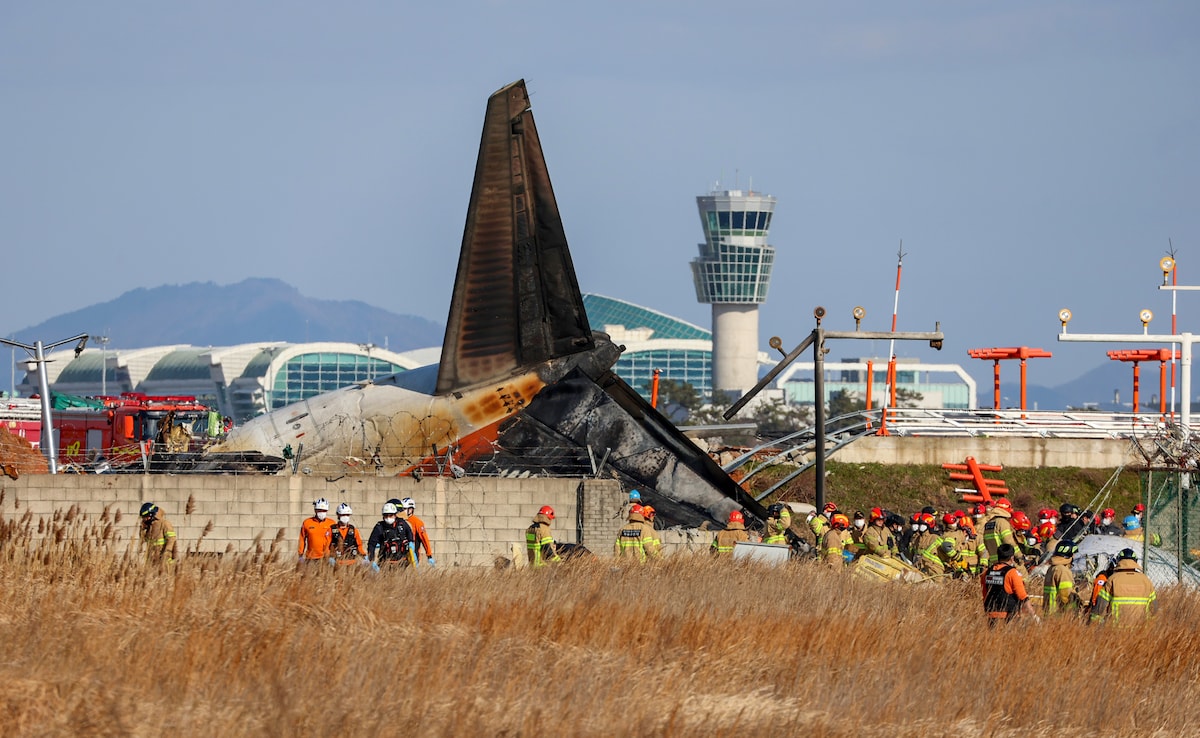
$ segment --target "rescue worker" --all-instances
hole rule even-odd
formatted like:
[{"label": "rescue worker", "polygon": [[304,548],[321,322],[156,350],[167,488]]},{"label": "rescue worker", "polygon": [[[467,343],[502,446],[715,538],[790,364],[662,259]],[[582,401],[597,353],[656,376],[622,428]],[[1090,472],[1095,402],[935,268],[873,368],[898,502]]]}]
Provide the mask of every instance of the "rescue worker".
[{"label": "rescue worker", "polygon": [[1034,611],[1025,588],[1023,578],[1015,563],[1016,549],[1011,543],[1002,543],[996,550],[997,562],[991,565],[980,578],[984,608],[990,627],[1002,622],[1008,623],[1024,614],[1039,620]]},{"label": "rescue worker", "polygon": [[[1141,519],[1136,515],[1131,514],[1124,519],[1123,524],[1125,530],[1123,536],[1128,539],[1140,543],[1144,542],[1145,538],[1145,532],[1141,525]],[[1150,536],[1150,544],[1154,546],[1161,546],[1161,536],[1156,533]]]},{"label": "rescue worker", "polygon": [[305,519],[302,523],[299,537],[298,556],[301,562],[315,562],[330,558],[331,529],[335,521],[328,519],[329,502],[324,498],[319,498],[313,502],[314,515]]},{"label": "rescue worker", "polygon": [[1037,540],[1031,534],[1032,524],[1027,515],[1021,511],[1013,511],[1011,521],[1014,534],[1019,563],[1025,563],[1031,561],[1036,562],[1041,558]]},{"label": "rescue worker", "polygon": [[1130,513],[1136,516],[1139,520],[1139,525],[1144,519],[1145,505],[1141,503],[1137,503],[1132,509]]},{"label": "rescue worker", "polygon": [[1135,624],[1147,621],[1155,615],[1157,610],[1156,592],[1150,579],[1138,568],[1136,556],[1132,548],[1122,549],[1116,557],[1116,564],[1104,587],[1100,592],[1091,616],[1093,622],[1107,620],[1124,625]]},{"label": "rescue worker", "polygon": [[912,515],[910,521],[910,530],[906,532],[907,540],[904,549],[906,560],[915,566],[919,565],[920,551],[918,545],[923,534],[928,531],[928,527],[923,521],[923,514],[919,512]]},{"label": "rescue worker", "polygon": [[555,542],[551,532],[551,525],[556,516],[552,507],[546,505],[541,507],[526,531],[526,538],[528,562],[534,568],[545,566],[549,563],[560,561]]},{"label": "rescue worker", "polygon": [[847,549],[857,558],[865,554],[866,549],[863,538],[866,531],[867,521],[866,515],[861,511],[855,511],[851,526],[849,530],[849,539],[846,543]]},{"label": "rescue worker", "polygon": [[1115,522],[1115,510],[1112,508],[1107,508],[1102,511],[1097,531],[1100,535],[1106,535],[1119,536],[1124,535],[1124,528]]},{"label": "rescue worker", "polygon": [[627,524],[618,531],[614,547],[615,554],[618,559],[624,561],[635,561],[639,563],[645,563],[647,557],[644,543],[645,521],[642,505],[634,503],[631,508],[627,518]]},{"label": "rescue worker", "polygon": [[[960,517],[954,512],[949,512],[944,515],[942,520],[943,526],[941,536],[944,545],[939,548],[939,559],[947,572],[960,576],[968,570],[969,566],[968,556],[973,553],[968,547],[968,533],[960,528]],[[945,546],[945,542],[952,542],[952,549]]]},{"label": "rescue worker", "polygon": [[829,530],[829,526],[831,517],[837,510],[836,504],[829,502],[824,505],[820,514],[815,513],[809,516],[808,521],[809,525],[814,537],[814,542],[817,547],[820,547],[825,533]]},{"label": "rescue worker", "polygon": [[787,544],[785,532],[790,526],[791,520],[790,510],[782,503],[776,502],[769,507],[766,523],[765,535],[762,542],[769,544]]},{"label": "rescue worker", "polygon": [[923,529],[916,545],[919,555],[918,566],[926,575],[937,576],[946,573],[961,557],[952,539],[948,539],[939,534],[935,528],[936,522],[931,514],[921,513],[921,525]]},{"label": "rescue worker", "polygon": [[402,500],[401,506],[405,519],[412,531],[415,543],[414,559],[419,564],[422,549],[424,549],[427,563],[431,566],[435,565],[431,544],[426,527],[421,518],[415,516],[415,501],[411,498],[407,497]]},{"label": "rescue worker", "polygon": [[871,508],[869,515],[869,523],[863,535],[862,540],[865,555],[870,555],[882,558],[892,558],[895,544],[892,535],[885,525],[886,519],[881,507]]},{"label": "rescue worker", "polygon": [[822,561],[836,568],[841,568],[847,561],[846,554],[847,546],[851,540],[848,530],[850,526],[849,518],[841,513],[834,513],[830,521],[830,527],[823,536],[820,549]]},{"label": "rescue worker", "polygon": [[1018,551],[1018,543],[1011,520],[1012,516],[1012,504],[1007,498],[1001,498],[995,502],[986,519],[983,537],[987,552],[987,562],[991,564],[999,561],[998,557],[999,547],[1004,544],[1010,544],[1013,548],[1014,552]]},{"label": "rescue worker", "polygon": [[647,560],[653,560],[661,557],[662,541],[656,531],[654,522],[656,517],[656,512],[652,506],[648,505],[643,505],[642,514],[644,519],[642,540]]},{"label": "rescue worker", "polygon": [[1081,515],[1081,508],[1071,503],[1063,503],[1059,509],[1060,516],[1057,526],[1060,540],[1065,538],[1073,540],[1078,540],[1086,534],[1085,523]]},{"label": "rescue worker", "polygon": [[330,529],[330,552],[339,565],[349,565],[360,561],[365,564],[369,564],[369,560],[366,555],[366,549],[358,530],[350,521],[353,511],[350,505],[344,502],[339,504],[336,511],[337,521]]},{"label": "rescue worker", "polygon": [[717,532],[710,547],[710,552],[714,555],[720,557],[731,557],[736,543],[749,541],[749,537],[744,525],[744,516],[738,509],[729,513],[727,525],[723,530]]},{"label": "rescue worker", "polygon": [[885,511],[885,527],[890,533],[889,546],[892,556],[898,558],[903,558],[904,547],[902,543],[906,530],[904,519],[897,514]]},{"label": "rescue worker", "polygon": [[1096,603],[1098,602],[1100,594],[1104,589],[1108,579],[1112,574],[1117,562],[1116,557],[1112,557],[1108,562],[1107,567],[1098,573],[1094,580],[1090,598],[1085,610],[1090,622],[1090,614],[1095,611]]},{"label": "rescue worker", "polygon": [[378,571],[381,565],[397,568],[407,568],[415,563],[415,542],[411,527],[405,521],[398,518],[398,507],[390,501],[381,506],[381,520],[376,523],[368,540],[367,547],[368,555],[373,564],[373,568]]},{"label": "rescue worker", "polygon": [[1044,616],[1048,617],[1057,613],[1078,613],[1080,600],[1074,586],[1074,578],[1071,566],[1072,560],[1078,548],[1077,544],[1069,539],[1063,539],[1057,544],[1049,561],[1049,567],[1044,576],[1042,608]]},{"label": "rescue worker", "polygon": [[146,546],[146,559],[147,563],[168,564],[174,563],[177,547],[177,539],[175,530],[157,505],[151,502],[146,502],[141,506],[139,514],[142,526],[141,539]]}]

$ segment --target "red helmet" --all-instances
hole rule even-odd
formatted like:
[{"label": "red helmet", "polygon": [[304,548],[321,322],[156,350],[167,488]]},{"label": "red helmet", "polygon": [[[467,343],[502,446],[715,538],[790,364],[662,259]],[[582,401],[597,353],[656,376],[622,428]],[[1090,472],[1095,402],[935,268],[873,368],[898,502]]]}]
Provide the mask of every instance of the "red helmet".
[{"label": "red helmet", "polygon": [[936,521],[933,515],[928,513],[920,513],[920,522],[926,525],[931,528],[935,526]]},{"label": "red helmet", "polygon": [[740,523],[744,522],[744,516],[739,510],[735,510],[730,512],[728,518],[728,522],[731,523],[737,522]]},{"label": "red helmet", "polygon": [[838,508],[837,508],[836,504],[831,502],[827,502],[823,508],[823,513],[829,513],[836,512]]},{"label": "red helmet", "polygon": [[1145,505],[1140,503],[1139,503],[1133,507],[1133,513],[1137,514],[1138,513],[1144,513],[1145,509]]},{"label": "red helmet", "polygon": [[1052,522],[1048,521],[1040,524],[1038,527],[1036,533],[1040,540],[1047,540],[1053,538],[1056,533],[1056,525]]},{"label": "red helmet", "polygon": [[1038,516],[1039,520],[1044,521],[1056,518],[1056,512],[1048,508],[1043,508],[1038,511]]},{"label": "red helmet", "polygon": [[1105,508],[1102,512],[1102,517],[1115,518],[1115,510],[1111,508]]},{"label": "red helmet", "polygon": [[967,517],[966,513],[962,510],[954,510],[953,513],[957,519],[961,520]]},{"label": "red helmet", "polygon": [[1013,527],[1019,530],[1027,531],[1031,529],[1031,522],[1025,513],[1021,511],[1017,511],[1012,514],[1012,523]]},{"label": "red helmet", "polygon": [[646,505],[642,507],[642,513],[644,517],[648,520],[652,520],[655,516],[656,513],[654,508],[650,505]]},{"label": "red helmet", "polygon": [[1006,498],[1000,498],[993,503],[994,507],[1012,511],[1012,505],[1010,501]]},{"label": "red helmet", "polygon": [[552,507],[547,505],[548,506],[542,506],[539,510],[537,514],[544,515],[551,520],[555,519],[554,511]]},{"label": "red helmet", "polygon": [[959,518],[953,512],[949,512],[942,516],[942,521],[945,526],[957,525]]},{"label": "red helmet", "polygon": [[630,514],[644,514],[644,508],[639,504],[634,503],[630,508]]},{"label": "red helmet", "polygon": [[974,516],[982,516],[986,515],[986,506],[982,503],[977,503],[972,509],[971,514]]},{"label": "red helmet", "polygon": [[872,522],[876,520],[883,519],[886,517],[880,507],[875,507],[870,510],[869,516],[869,520]]},{"label": "red helmet", "polygon": [[830,523],[834,529],[843,530],[847,529],[850,524],[849,518],[845,515],[841,513],[837,513],[832,516]]}]

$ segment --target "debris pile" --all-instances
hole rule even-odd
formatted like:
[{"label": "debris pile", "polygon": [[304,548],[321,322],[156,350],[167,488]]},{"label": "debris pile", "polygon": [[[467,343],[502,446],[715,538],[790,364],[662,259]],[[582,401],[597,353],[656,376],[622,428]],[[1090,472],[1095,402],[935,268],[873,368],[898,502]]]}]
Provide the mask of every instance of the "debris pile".
[{"label": "debris pile", "polygon": [[9,477],[15,479],[24,474],[44,474],[49,472],[48,464],[44,456],[23,439],[11,433],[7,429],[0,427],[0,470]]}]

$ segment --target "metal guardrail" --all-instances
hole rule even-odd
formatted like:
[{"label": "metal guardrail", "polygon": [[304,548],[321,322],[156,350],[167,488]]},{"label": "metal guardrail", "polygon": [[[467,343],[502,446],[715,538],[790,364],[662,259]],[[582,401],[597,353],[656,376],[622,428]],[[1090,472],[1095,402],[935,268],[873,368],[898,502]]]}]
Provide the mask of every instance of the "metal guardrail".
[{"label": "metal guardrail", "polygon": [[[1157,435],[1166,432],[1171,424],[1171,420],[1158,414],[1001,410],[988,409],[964,410],[912,408],[896,408],[888,411],[887,432],[897,436],[961,436],[965,437],[1006,436],[1055,438],[1124,439]],[[878,423],[880,411],[872,411],[873,420]]]}]

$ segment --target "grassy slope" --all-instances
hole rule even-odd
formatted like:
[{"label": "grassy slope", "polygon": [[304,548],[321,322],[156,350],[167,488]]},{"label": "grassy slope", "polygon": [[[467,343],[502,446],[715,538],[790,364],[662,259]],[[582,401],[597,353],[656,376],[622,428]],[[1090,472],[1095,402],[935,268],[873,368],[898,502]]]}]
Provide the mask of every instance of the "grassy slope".
[{"label": "grassy slope", "polygon": [[[947,471],[936,465],[897,466],[880,464],[849,464],[830,461],[826,466],[825,498],[835,502],[844,510],[865,510],[879,506],[904,514],[913,512],[928,504],[942,510],[966,507],[953,488],[971,486],[964,482],[951,483]],[[1035,512],[1042,507],[1058,508],[1063,502],[1071,502],[1085,508],[1113,507],[1118,513],[1118,520],[1126,514],[1140,498],[1139,476],[1136,472],[1124,470],[1104,498],[1097,499],[1097,494],[1114,473],[1111,469],[1050,468],[1014,468],[986,476],[1005,480],[1015,507],[1024,511],[1036,520]],[[812,502],[815,494],[815,473],[810,469],[785,487],[778,496],[787,501]],[[764,472],[750,479],[755,490],[765,490],[788,472],[781,469]]]}]

